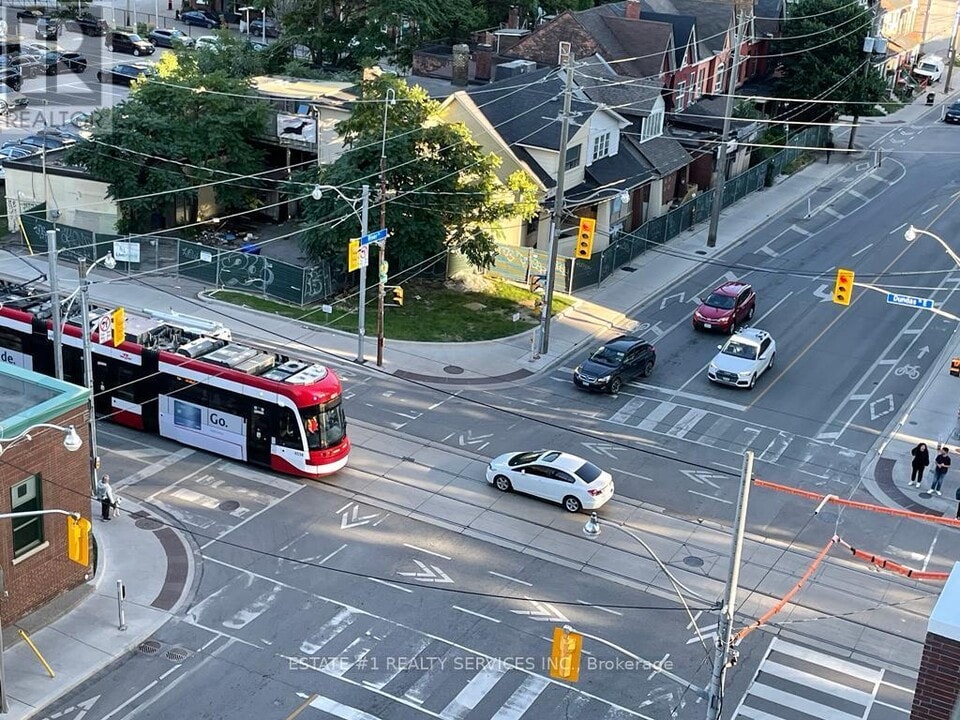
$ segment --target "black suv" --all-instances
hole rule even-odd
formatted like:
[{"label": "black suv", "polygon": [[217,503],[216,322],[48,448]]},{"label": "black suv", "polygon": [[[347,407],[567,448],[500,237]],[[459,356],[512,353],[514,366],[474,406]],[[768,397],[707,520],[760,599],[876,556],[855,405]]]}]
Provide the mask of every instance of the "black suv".
[{"label": "black suv", "polygon": [[119,52],[128,53],[135,56],[150,55],[154,53],[156,49],[152,44],[135,33],[123,31],[111,31],[106,34],[105,44],[108,50]]},{"label": "black suv", "polygon": [[609,342],[597,350],[574,371],[574,382],[577,387],[592,390],[606,391],[615,394],[619,391],[623,383],[638,377],[648,377],[655,366],[656,356],[654,345],[635,336],[621,336]]},{"label": "black suv", "polygon": [[42,17],[37,20],[37,26],[35,32],[35,38],[41,40],[52,40],[56,41],[62,33],[63,27],[60,20],[56,18],[46,17]]},{"label": "black suv", "polygon": [[90,13],[83,13],[76,18],[68,20],[66,24],[67,28],[72,31],[78,31],[85,35],[98,37],[106,35],[109,29],[109,26],[106,21]]},{"label": "black suv", "polygon": [[0,82],[6,85],[15,91],[20,91],[23,79],[20,69],[15,67],[8,67],[6,68],[0,68]]}]

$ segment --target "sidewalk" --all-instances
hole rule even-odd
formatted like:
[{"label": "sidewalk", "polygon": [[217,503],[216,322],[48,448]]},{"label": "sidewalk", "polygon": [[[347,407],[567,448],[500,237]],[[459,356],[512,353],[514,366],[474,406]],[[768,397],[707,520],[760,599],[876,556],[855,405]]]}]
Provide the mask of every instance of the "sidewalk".
[{"label": "sidewalk", "polygon": [[[124,497],[118,516],[108,523],[101,521],[99,503],[92,504],[93,531],[98,553],[98,570],[95,578],[14,625],[3,629],[5,689],[10,711],[4,719],[19,720],[28,717],[89,678],[147,638],[167,621],[191,585],[193,577],[192,556],[178,535],[168,525],[155,520],[129,497]],[[53,669],[55,676],[51,679],[28,645],[17,635],[20,629],[24,630]],[[123,580],[126,590],[124,609],[126,629],[120,631],[117,591],[118,580]]]}]

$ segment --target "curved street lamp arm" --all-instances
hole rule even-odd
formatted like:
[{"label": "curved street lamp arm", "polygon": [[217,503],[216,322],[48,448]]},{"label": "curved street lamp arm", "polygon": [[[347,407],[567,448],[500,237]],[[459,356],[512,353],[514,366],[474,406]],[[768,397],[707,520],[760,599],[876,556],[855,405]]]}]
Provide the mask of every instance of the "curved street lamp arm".
[{"label": "curved street lamp arm", "polygon": [[930,237],[937,241],[960,269],[960,258],[941,237],[929,231],[918,228],[911,225],[905,233],[905,238],[909,241],[914,239],[918,235],[925,235]]}]

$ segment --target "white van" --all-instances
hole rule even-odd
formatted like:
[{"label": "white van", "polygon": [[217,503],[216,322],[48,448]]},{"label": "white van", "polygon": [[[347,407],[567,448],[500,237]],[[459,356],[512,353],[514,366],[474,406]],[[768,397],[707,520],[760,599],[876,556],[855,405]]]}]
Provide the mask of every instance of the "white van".
[{"label": "white van", "polygon": [[939,81],[944,71],[944,62],[941,57],[934,55],[925,55],[913,69],[913,74],[921,78],[927,79],[931,84]]}]

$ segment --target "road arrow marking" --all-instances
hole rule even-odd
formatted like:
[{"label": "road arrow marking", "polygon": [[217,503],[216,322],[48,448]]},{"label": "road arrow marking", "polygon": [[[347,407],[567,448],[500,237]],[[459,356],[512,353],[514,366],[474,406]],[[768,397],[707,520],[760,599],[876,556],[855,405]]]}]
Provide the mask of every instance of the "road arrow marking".
[{"label": "road arrow marking", "polygon": [[563,623],[569,622],[569,619],[553,606],[547,603],[542,602],[530,601],[534,608],[533,610],[512,610],[511,612],[515,614],[527,616],[536,621]]},{"label": "road arrow marking", "polygon": [[679,298],[679,303],[685,303],[685,295],[684,291],[679,293],[673,294],[665,297],[662,301],[660,306],[660,310],[663,310],[673,299]]},{"label": "road arrow marking", "polygon": [[705,484],[719,490],[720,485],[716,484],[712,479],[727,480],[726,476],[699,470],[682,470],[681,472],[687,477],[698,484]]},{"label": "road arrow marking", "polygon": [[617,459],[615,455],[610,451],[617,446],[606,443],[594,443],[582,442],[581,444],[588,449],[597,454],[604,455],[613,459]]},{"label": "road arrow marking", "polygon": [[[701,641],[701,636],[704,641],[708,641],[712,638],[716,639],[718,636],[718,632],[715,625],[713,625],[706,628],[696,628],[701,632],[686,641],[687,646]],[[709,627],[713,627],[714,629],[708,631]]]},{"label": "road arrow marking", "polygon": [[[895,406],[892,394],[889,394],[870,403],[870,408],[871,420],[875,420],[893,412]],[[883,407],[884,403],[887,407]]]},{"label": "road arrow marking", "polygon": [[918,355],[918,359],[922,359],[930,350],[929,346],[925,346],[921,348],[920,349]]},{"label": "road arrow marking", "polygon": [[101,696],[97,695],[87,700],[80,702],[75,706],[71,706],[48,717],[42,720],[63,720],[76,712],[73,720],[81,720],[87,713],[97,702]]},{"label": "road arrow marking", "polygon": [[379,517],[379,513],[362,516],[358,515],[360,510],[359,505],[354,504],[351,509],[349,505],[341,511],[341,529],[347,529],[362,526]]},{"label": "road arrow marking", "polygon": [[825,284],[821,284],[818,289],[813,291],[815,297],[821,298],[820,302],[832,302],[832,293],[829,289],[829,285]]},{"label": "road arrow marking", "polygon": [[454,584],[454,582],[446,573],[436,566],[429,566],[418,560],[412,560],[420,569],[419,571],[409,572],[398,572],[397,574],[401,576],[414,578],[426,582],[445,583]]},{"label": "road arrow marking", "polygon": [[490,443],[483,441],[487,438],[493,437],[493,434],[487,434],[474,436],[470,430],[465,433],[461,433],[458,440],[460,447],[471,446],[477,446],[477,452],[482,451]]}]

